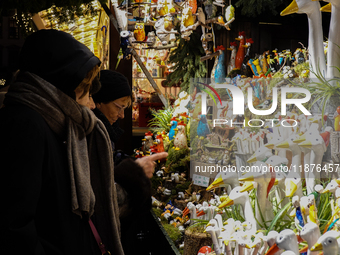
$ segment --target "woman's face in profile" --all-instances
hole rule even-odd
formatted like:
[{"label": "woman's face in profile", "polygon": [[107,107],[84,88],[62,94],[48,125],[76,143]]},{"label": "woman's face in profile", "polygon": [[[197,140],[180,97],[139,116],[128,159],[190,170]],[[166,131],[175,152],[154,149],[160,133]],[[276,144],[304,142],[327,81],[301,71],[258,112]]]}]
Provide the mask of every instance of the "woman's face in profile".
[{"label": "woman's face in profile", "polygon": [[95,105],[91,96],[90,97],[90,93],[88,92],[81,98],[79,97],[83,94],[83,90],[75,90],[76,96],[76,102],[81,105],[85,106],[92,110],[93,109],[95,108]]},{"label": "woman's face in profile", "polygon": [[122,119],[126,116],[124,116],[124,111],[128,105],[129,101],[129,97],[123,97],[118,99],[117,99],[108,103],[98,103],[96,104],[97,108],[98,109],[104,114],[109,121],[111,125],[116,122],[119,118]]}]

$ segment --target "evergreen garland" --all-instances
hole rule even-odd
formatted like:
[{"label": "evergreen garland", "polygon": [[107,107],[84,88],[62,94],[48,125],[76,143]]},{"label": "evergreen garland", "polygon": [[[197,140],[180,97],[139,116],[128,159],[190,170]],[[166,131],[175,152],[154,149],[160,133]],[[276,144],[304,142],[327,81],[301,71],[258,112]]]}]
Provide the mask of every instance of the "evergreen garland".
[{"label": "evergreen garland", "polygon": [[[48,16],[48,19],[53,20],[51,19],[56,20],[58,24],[73,22],[77,19],[77,17],[83,16],[90,17],[97,15],[97,11],[94,8],[91,3],[86,3],[82,8],[79,4],[79,6],[70,6],[60,7],[53,5],[51,9],[53,13],[53,16],[51,12]],[[83,1],[87,1],[89,0],[85,0]]]},{"label": "evergreen garland", "polygon": [[[89,9],[91,4],[92,0],[2,0],[0,3],[0,16],[2,15],[2,11],[7,10],[15,9],[19,12],[24,14],[31,13],[37,13],[43,10],[46,10],[54,5],[60,8],[60,11],[65,11],[66,16],[72,15],[71,11],[77,14],[81,14],[84,8],[79,7],[83,4],[85,5],[85,9]],[[97,0],[102,3],[108,2],[105,0]],[[66,13],[67,9],[69,11]]]},{"label": "evergreen garland", "polygon": [[[0,3],[0,17],[11,14],[15,10],[17,14],[18,25],[22,30],[23,35],[27,35],[35,30],[35,27],[28,29],[27,24],[27,19],[34,14],[47,9],[51,8],[53,13],[49,14],[47,18],[52,19],[52,14],[54,20],[58,22],[59,24],[73,22],[77,17],[82,16],[95,16],[97,13],[92,4],[92,0],[2,0]],[[106,3],[106,0],[97,0],[101,3]],[[32,21],[29,25],[33,26]]]},{"label": "evergreen garland", "polygon": [[205,65],[205,61],[202,62],[200,59],[204,54],[204,50],[202,47],[200,39],[200,34],[194,31],[191,35],[189,41],[182,39],[179,35],[179,40],[178,47],[170,53],[169,62],[175,64],[172,70],[174,71],[167,76],[167,80],[166,86],[171,86],[180,83],[181,91],[185,91],[189,93],[190,78],[205,78],[207,71],[207,69]]},{"label": "evergreen garland", "polygon": [[251,17],[255,17],[266,12],[270,11],[274,15],[279,14],[276,10],[277,7],[285,1],[282,0],[238,0],[234,5],[238,8],[242,7],[241,12],[242,15]]}]

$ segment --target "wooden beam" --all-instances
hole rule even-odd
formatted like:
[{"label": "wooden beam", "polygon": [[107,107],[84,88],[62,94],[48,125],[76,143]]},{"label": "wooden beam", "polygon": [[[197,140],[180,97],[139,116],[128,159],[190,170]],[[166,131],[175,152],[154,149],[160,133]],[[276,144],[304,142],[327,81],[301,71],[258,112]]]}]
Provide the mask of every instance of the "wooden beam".
[{"label": "wooden beam", "polygon": [[178,46],[177,45],[174,41],[173,43],[167,45],[161,46],[152,46],[144,48],[144,47],[141,49],[150,49],[161,50],[173,48]]},{"label": "wooden beam", "polygon": [[46,29],[45,25],[39,14],[38,15],[37,13],[33,15],[32,19],[38,30]]},{"label": "wooden beam", "polygon": [[212,58],[216,56],[218,56],[223,52],[220,50],[218,51],[216,51],[216,52],[209,55],[204,56],[199,59],[202,61],[207,60]]}]

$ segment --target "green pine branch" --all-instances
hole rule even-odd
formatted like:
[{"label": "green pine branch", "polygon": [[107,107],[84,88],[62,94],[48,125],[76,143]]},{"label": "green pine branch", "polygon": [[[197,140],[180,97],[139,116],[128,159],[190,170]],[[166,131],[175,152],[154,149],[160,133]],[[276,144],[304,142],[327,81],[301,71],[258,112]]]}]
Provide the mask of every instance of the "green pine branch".
[{"label": "green pine branch", "polygon": [[189,92],[190,78],[198,78],[205,77],[207,70],[205,63],[200,60],[201,56],[204,55],[204,51],[201,45],[201,42],[199,37],[199,33],[193,32],[191,36],[189,41],[184,40],[179,36],[179,40],[178,47],[173,51],[171,53],[169,57],[169,62],[174,64],[173,68],[173,72],[168,75],[167,80],[167,86],[171,86],[180,82],[181,91]]},{"label": "green pine branch", "polygon": [[235,4],[236,8],[242,8],[241,11],[242,15],[253,17],[257,17],[255,16],[265,13],[270,12],[274,15],[277,15],[278,13],[276,9],[276,8],[284,2],[283,0],[238,0]]},{"label": "green pine branch", "polygon": [[[21,30],[24,36],[26,36],[33,32],[36,29],[33,22],[28,22],[30,16],[34,15],[34,14],[52,7],[53,12],[46,18],[55,20],[59,24],[67,23],[71,23],[75,21],[78,17],[82,16],[91,17],[97,15],[97,12],[92,5],[92,0],[43,0],[45,1],[37,0],[2,0],[0,3],[0,19],[3,15],[7,15],[15,10],[17,14],[16,16],[18,20],[19,27]],[[106,0],[97,0],[102,3],[106,3]]]}]

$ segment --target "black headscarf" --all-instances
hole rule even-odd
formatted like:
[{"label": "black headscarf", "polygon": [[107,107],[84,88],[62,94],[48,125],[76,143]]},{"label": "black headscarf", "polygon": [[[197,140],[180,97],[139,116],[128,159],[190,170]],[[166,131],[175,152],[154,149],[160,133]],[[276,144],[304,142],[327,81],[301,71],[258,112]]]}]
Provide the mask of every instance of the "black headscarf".
[{"label": "black headscarf", "polygon": [[99,91],[97,93],[93,95],[93,99],[95,103],[108,103],[115,100],[124,97],[133,95],[132,94],[131,89],[128,81],[126,77],[122,74],[118,72],[110,70],[101,70],[100,73],[100,79],[101,87]]},{"label": "black headscarf", "polygon": [[28,71],[37,75],[50,83],[65,93],[75,99],[74,91],[76,88],[86,76],[89,71],[96,65],[100,65],[100,60],[83,44],[79,42],[71,35],[65,32],[51,29],[47,30],[40,30],[27,37],[19,55],[19,61],[18,66],[21,71]]}]

